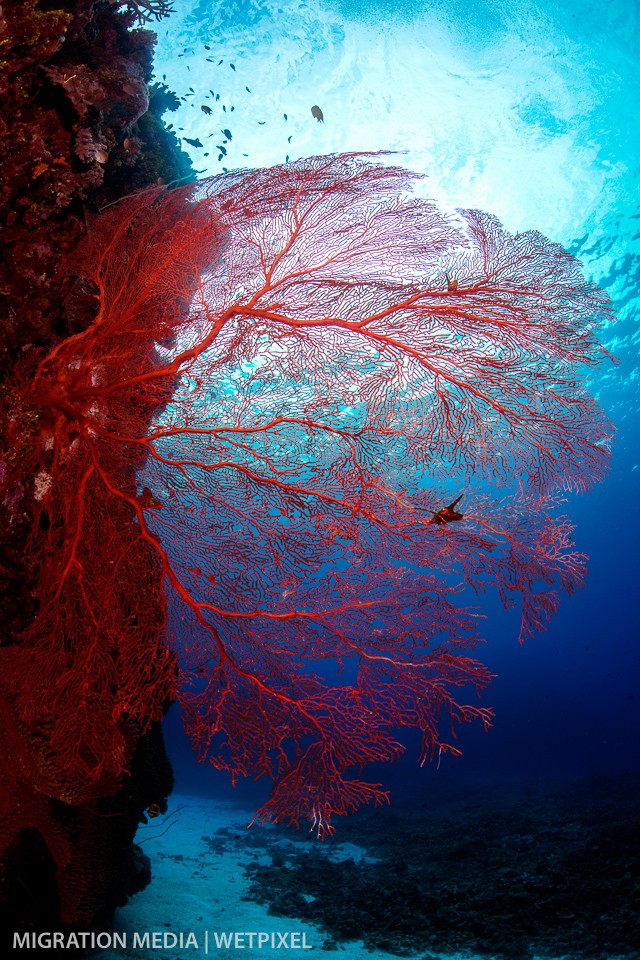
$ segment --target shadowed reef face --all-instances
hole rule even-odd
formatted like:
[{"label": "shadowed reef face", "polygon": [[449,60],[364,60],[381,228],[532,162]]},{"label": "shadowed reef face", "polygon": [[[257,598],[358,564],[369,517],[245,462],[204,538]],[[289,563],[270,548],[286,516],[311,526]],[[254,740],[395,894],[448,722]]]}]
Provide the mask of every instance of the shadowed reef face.
[{"label": "shadowed reef face", "polygon": [[[3,382],[0,393],[2,503],[0,507],[0,613],[3,655],[10,660],[23,656],[22,632],[32,623],[41,602],[42,581],[27,543],[48,524],[38,507],[45,488],[32,471],[29,436],[39,415],[30,404],[17,403],[16,372],[27,359],[88,328],[96,317],[95,289],[59,269],[87,228],[87,220],[101,206],[159,179],[189,176],[190,164],[160,120],[167,93],[149,86],[154,34],[138,27],[136,13],[159,11],[162,4],[107,4],[84,0],[46,4],[25,0],[9,0],[2,4],[2,55],[0,59],[0,134],[2,249],[0,260],[0,360]],[[3,938],[20,929],[58,929],[63,922],[108,927],[114,907],[148,879],[148,869],[134,857],[132,841],[142,810],[171,792],[173,779],[157,725],[143,735],[140,726],[123,724],[121,732],[129,773],[125,783],[104,776],[82,796],[47,785],[50,717],[35,738],[45,748],[38,761],[33,758],[34,727],[15,716],[15,696],[4,688],[1,697],[4,731],[2,808],[4,825],[13,822],[8,835],[3,828],[0,879],[0,922]],[[41,690],[21,691],[37,699]]]}]

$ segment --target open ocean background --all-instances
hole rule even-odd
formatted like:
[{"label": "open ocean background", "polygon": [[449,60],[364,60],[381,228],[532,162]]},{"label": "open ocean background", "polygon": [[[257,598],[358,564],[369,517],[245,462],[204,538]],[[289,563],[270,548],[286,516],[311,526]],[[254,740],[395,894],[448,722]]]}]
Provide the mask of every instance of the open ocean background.
[{"label": "open ocean background", "polygon": [[[461,729],[458,741],[464,756],[419,769],[411,741],[401,763],[370,773],[392,790],[392,808],[404,816],[445,792],[510,790],[518,784],[548,785],[639,774],[640,443],[638,346],[640,338],[640,4],[626,0],[522,0],[417,2],[413,0],[176,0],[174,15],[159,24],[155,74],[182,98],[179,111],[166,115],[202,177],[238,167],[257,168],[315,154],[357,150],[398,150],[397,162],[429,177],[423,190],[445,207],[477,207],[496,215],[510,232],[536,229],[580,258],[586,272],[613,298],[619,321],[601,333],[605,344],[620,360],[618,367],[606,362],[593,373],[592,388],[618,428],[609,477],[597,489],[571,499],[566,509],[576,524],[575,543],[591,557],[586,588],[564,601],[547,632],[519,647],[515,619],[503,613],[496,602],[489,604],[488,644],[477,653],[498,676],[482,700],[496,709],[495,725],[488,734],[479,727]],[[235,801],[249,811],[265,799],[268,784],[243,784],[233,791],[225,778],[196,764],[174,708],[166,721],[168,745],[181,794]],[[325,123],[316,123],[309,108],[320,105]],[[222,129],[233,134],[221,154]]]}]

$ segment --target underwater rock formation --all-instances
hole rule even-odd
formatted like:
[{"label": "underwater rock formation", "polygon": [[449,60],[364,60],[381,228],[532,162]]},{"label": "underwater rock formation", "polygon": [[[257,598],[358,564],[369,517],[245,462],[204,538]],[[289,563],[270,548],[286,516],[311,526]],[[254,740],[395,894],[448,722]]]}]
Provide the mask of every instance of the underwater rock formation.
[{"label": "underwater rock formation", "polygon": [[[178,150],[175,136],[149,117],[148,108],[155,91],[149,89],[155,33],[145,29],[130,29],[136,20],[134,6],[83,0],[60,2],[55,9],[42,9],[38,0],[10,0],[4,2],[0,54],[0,161],[2,168],[0,211],[3,227],[3,260],[0,269],[0,305],[4,322],[0,328],[0,362],[6,363],[21,347],[67,333],[56,274],[58,259],[85,231],[84,208],[96,209],[135,188],[155,182],[158,176],[167,181],[193,176],[188,158]],[[145,162],[145,179],[131,177],[129,168]],[[139,150],[133,151],[130,144],[137,137]],[[157,103],[161,114],[165,103]]]},{"label": "underwater rock formation", "polygon": [[[3,0],[0,27],[0,216],[3,254],[0,258],[0,422],[2,433],[0,465],[0,643],[6,663],[23,658],[21,635],[38,610],[37,568],[30,561],[26,544],[34,530],[37,487],[29,472],[25,428],[32,414],[23,410],[16,418],[10,377],[16,364],[33,349],[48,349],[91,324],[96,316],[93,290],[60,273],[60,264],[86,232],[88,215],[131,191],[162,180],[192,179],[191,164],[161,120],[169,92],[149,84],[155,34],[135,26],[168,10],[169,4],[70,0],[47,4],[36,0]],[[140,815],[150,803],[163,803],[174,783],[157,724],[144,733],[131,722],[122,735],[130,775],[124,782],[104,778],[79,796],[50,788],[47,720],[40,729],[19,724],[5,689],[0,704],[2,724],[3,787],[1,793],[3,854],[0,866],[0,926],[4,935],[15,929],[58,929],[63,915],[70,924],[109,926],[113,908],[142,882],[141,863],[134,858],[132,841]],[[36,764],[25,744],[34,748],[40,760]]]}]

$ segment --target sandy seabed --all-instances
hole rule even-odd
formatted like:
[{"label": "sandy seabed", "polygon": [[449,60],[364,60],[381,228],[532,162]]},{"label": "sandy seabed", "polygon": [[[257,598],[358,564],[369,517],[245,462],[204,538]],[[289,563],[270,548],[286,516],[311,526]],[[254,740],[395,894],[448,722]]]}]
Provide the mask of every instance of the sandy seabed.
[{"label": "sandy seabed", "polygon": [[[274,850],[286,862],[287,852],[299,847],[300,837],[292,838],[270,825],[256,825],[247,830],[252,813],[233,803],[200,797],[174,794],[165,820],[171,827],[158,820],[140,827],[137,839],[152,862],[152,882],[117,912],[114,930],[126,938],[126,947],[99,951],[93,955],[100,960],[120,960],[124,958],[174,960],[211,956],[223,960],[242,958],[249,960],[299,960],[320,955],[342,954],[352,960],[391,960],[396,954],[366,948],[362,942],[335,943],[324,931],[293,916],[271,916],[265,907],[250,898],[250,881],[244,873],[249,864],[273,864]],[[329,856],[336,859],[369,860],[364,850],[349,842],[332,843]],[[412,955],[408,960],[474,960],[471,955],[431,952]],[[240,935],[228,945],[216,943],[216,935]],[[258,933],[276,935],[258,948]],[[152,948],[151,934],[160,933],[155,941],[162,945]],[[269,831],[268,844],[264,844],[264,831]],[[148,948],[144,944],[147,931],[150,935]],[[170,935],[165,942],[164,933],[175,934],[177,942]]]}]

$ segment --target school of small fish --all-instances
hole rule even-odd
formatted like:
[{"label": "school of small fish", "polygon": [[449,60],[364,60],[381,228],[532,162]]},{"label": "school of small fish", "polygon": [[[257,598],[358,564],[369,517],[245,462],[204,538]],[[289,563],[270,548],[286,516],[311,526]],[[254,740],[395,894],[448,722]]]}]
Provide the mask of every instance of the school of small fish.
[{"label": "school of small fish", "polygon": [[[227,127],[220,129],[221,138],[214,132],[207,135],[206,139],[218,138],[221,142],[215,143],[215,147],[218,152],[217,159],[220,163],[227,155],[227,146],[233,139],[231,130]],[[230,105],[227,112],[227,104],[220,102],[220,94],[210,88],[204,99],[220,105],[224,113],[231,113],[235,111],[235,105]],[[182,140],[193,148],[202,149],[206,146],[200,138],[191,138],[184,135],[185,127],[177,127],[178,131],[183,134]],[[311,116],[319,123],[324,123],[324,115],[320,105],[314,104],[310,109]],[[197,94],[193,87],[189,87],[187,92],[178,99],[188,104]],[[214,116],[214,111],[208,103],[201,103],[200,110],[206,116]],[[181,58],[188,54],[194,54],[194,48],[186,47],[177,56]],[[205,61],[212,64],[216,62],[216,56],[207,56]],[[257,125],[264,126],[268,123],[266,119],[256,119]],[[232,71],[237,72],[235,63],[229,61],[228,66]],[[216,67],[224,66],[225,62],[224,58],[217,60]],[[212,49],[209,44],[203,43],[204,49],[209,53]],[[245,90],[250,96],[252,92],[249,86],[245,85]],[[283,121],[287,124],[288,114],[283,112]],[[289,145],[292,141],[292,134],[286,138]],[[211,152],[205,151],[202,157],[209,157]],[[166,129],[173,130],[173,124],[168,124]],[[285,157],[285,162],[290,161],[288,152]],[[227,173],[228,168],[223,165],[222,170]],[[241,153],[244,158],[248,157],[249,153]],[[162,81],[166,81],[165,73]]]}]

